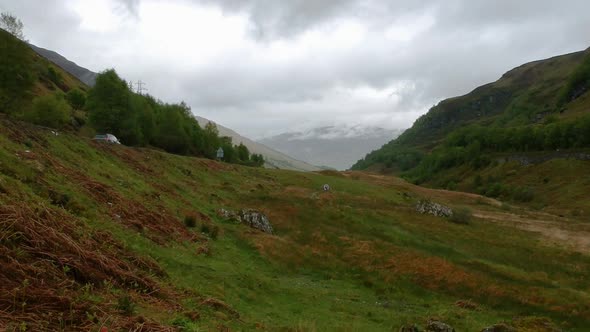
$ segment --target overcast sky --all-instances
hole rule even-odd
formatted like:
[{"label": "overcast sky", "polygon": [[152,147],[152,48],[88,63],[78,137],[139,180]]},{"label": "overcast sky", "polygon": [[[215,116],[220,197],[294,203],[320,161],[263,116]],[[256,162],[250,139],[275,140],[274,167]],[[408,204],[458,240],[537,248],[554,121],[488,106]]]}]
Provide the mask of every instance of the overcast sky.
[{"label": "overcast sky", "polygon": [[403,0],[107,0],[0,0],[0,10],[11,12],[23,21],[27,38],[35,45],[56,51],[82,66],[97,71],[114,67],[126,80],[145,81],[150,93],[165,101],[186,101],[196,113],[253,138],[289,131],[327,125],[374,125],[389,128],[407,128],[420,115],[442,99],[466,93],[478,86],[495,80],[508,70],[525,62],[584,49],[590,46],[590,0],[455,0],[433,1]]}]

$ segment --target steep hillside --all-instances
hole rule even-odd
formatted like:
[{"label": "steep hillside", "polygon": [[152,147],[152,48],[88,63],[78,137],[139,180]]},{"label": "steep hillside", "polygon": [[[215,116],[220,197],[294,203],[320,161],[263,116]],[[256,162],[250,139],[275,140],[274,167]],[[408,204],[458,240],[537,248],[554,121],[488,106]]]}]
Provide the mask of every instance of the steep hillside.
[{"label": "steep hillside", "polygon": [[375,127],[351,126],[353,127],[341,126],[329,126],[327,127],[314,128],[303,132],[290,132],[265,138],[259,141],[261,143],[315,165],[320,165],[340,170],[350,169],[351,165],[369,151],[380,147],[398,135],[402,131],[392,130],[387,130],[383,128]]},{"label": "steep hillside", "polygon": [[[219,131],[220,135],[231,137],[236,144],[242,143],[253,153],[260,154],[264,156],[266,167],[273,168],[302,171],[320,171],[319,167],[307,163],[293,158],[281,152],[274,150],[263,144],[251,140],[241,135],[230,129],[215,123]],[[197,119],[202,126],[213,121],[197,116],[196,117]]]},{"label": "steep hillside", "polygon": [[[509,200],[530,201],[540,208],[551,204],[544,196],[558,196],[560,189],[553,185],[553,181],[559,181],[560,169],[551,167],[563,167],[563,163],[555,159],[569,160],[566,164],[576,174],[584,176],[590,156],[587,152],[590,146],[590,51],[588,50],[525,64],[504,74],[498,81],[478,88],[464,96],[444,100],[415,122],[413,126],[396,139],[357,162],[353,168],[402,174],[412,182],[453,189],[457,188]],[[588,208],[587,201],[570,201],[567,213],[577,213]],[[584,193],[581,184],[579,189],[562,193],[569,199]],[[527,191],[537,193],[536,197],[514,198]]]},{"label": "steep hillside", "polygon": [[25,43],[19,41],[7,32],[0,29],[0,69],[1,74],[0,81],[0,112],[7,113],[12,113],[16,116],[22,115],[26,108],[31,107],[30,102],[34,97],[56,92],[66,92],[76,88],[84,91],[88,88],[79,80],[43,57],[31,51]]},{"label": "steep hillside", "polygon": [[[475,195],[425,189],[394,178],[354,173],[305,173],[228,165],[204,159],[165,154],[154,150],[99,144],[66,132],[58,132],[0,118],[0,246],[3,267],[0,272],[0,326],[22,330],[98,330],[102,325],[112,330],[237,330],[323,330],[388,331],[409,323],[424,327],[429,319],[441,320],[461,331],[475,331],[503,321],[521,331],[551,331],[552,320],[568,331],[584,331],[590,323],[590,290],[586,282],[590,268],[589,225],[574,218],[567,219],[508,206]],[[266,214],[275,232],[270,235],[223,217],[219,210],[256,209]],[[419,214],[414,205],[424,197],[459,211],[468,206],[474,216],[454,223],[445,218]],[[323,183],[332,185],[331,193],[318,190]]]},{"label": "steep hillside", "polygon": [[80,80],[88,86],[92,86],[95,84],[96,78],[98,74],[80,66],[57,53],[53,51],[49,50],[30,44],[28,45],[38,54],[52,62]]}]

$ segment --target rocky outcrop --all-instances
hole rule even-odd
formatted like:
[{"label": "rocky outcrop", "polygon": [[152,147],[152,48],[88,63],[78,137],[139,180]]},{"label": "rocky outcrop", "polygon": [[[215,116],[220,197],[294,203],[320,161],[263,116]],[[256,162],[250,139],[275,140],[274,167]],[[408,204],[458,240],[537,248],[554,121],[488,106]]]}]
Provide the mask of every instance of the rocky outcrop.
[{"label": "rocky outcrop", "polygon": [[433,202],[429,200],[421,200],[416,207],[416,211],[423,214],[428,214],[433,215],[439,217],[444,217],[449,218],[453,216],[453,212],[452,209],[446,206]]},{"label": "rocky outcrop", "polygon": [[218,212],[219,216],[223,218],[228,220],[232,220],[239,223],[243,223],[251,227],[259,230],[269,234],[273,234],[273,228],[267,216],[263,213],[259,211],[252,209],[243,209],[237,212],[221,208]]},{"label": "rocky outcrop", "polygon": [[455,329],[449,325],[445,323],[435,320],[429,320],[426,327],[425,331],[428,332],[455,332]]}]

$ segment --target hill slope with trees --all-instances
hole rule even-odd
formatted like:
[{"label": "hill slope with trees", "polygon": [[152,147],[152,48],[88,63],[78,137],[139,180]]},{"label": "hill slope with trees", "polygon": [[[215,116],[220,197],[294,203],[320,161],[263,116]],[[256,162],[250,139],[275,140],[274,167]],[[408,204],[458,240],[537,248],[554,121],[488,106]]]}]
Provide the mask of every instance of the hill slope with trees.
[{"label": "hill slope with trees", "polygon": [[[575,166],[581,160],[590,159],[590,92],[590,50],[525,64],[508,72],[497,81],[478,88],[466,95],[442,101],[414,123],[410,129],[378,150],[372,152],[354,165],[353,169],[399,174],[416,183],[451,189],[459,189],[519,201],[533,201],[532,193],[539,192],[541,197],[547,194],[554,195],[558,189],[551,186],[550,177],[559,173],[559,169],[545,170],[541,179],[549,178],[543,184],[522,177],[540,168],[540,164],[557,164],[560,158]],[[582,176],[586,163],[575,170]],[[541,207],[548,202],[535,202]],[[580,209],[587,207],[579,204]]]},{"label": "hill slope with trees", "polygon": [[124,144],[132,146],[147,146],[162,149],[168,152],[185,155],[201,156],[214,159],[218,148],[224,148],[224,161],[254,166],[263,166],[264,158],[258,154],[252,154],[244,144],[234,145],[230,137],[220,137],[216,127],[212,124],[201,128],[198,121],[192,114],[189,107],[182,102],[177,104],[166,104],[148,95],[142,95],[132,92],[126,81],[119,77],[113,69],[98,74],[94,86],[89,87],[59,67],[48,61],[36,53],[24,42],[5,31],[0,29],[0,55],[3,60],[0,65],[0,111],[14,118],[57,129],[72,130],[86,136],[91,136],[95,133],[111,133],[118,137]]}]

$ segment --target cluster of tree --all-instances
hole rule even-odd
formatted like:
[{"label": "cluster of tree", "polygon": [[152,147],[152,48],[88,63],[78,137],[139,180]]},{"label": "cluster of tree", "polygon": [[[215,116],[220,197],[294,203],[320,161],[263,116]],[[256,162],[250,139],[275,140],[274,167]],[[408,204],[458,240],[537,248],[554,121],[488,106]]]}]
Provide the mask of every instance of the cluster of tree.
[{"label": "cluster of tree", "polygon": [[21,20],[12,14],[7,12],[2,12],[4,13],[0,13],[0,28],[6,31],[14,36],[19,39],[25,41],[25,37],[23,32],[24,26]]},{"label": "cluster of tree", "polygon": [[24,43],[15,38],[9,32],[0,29],[0,112],[11,114],[16,114],[29,99],[31,90],[33,86],[35,77],[33,69],[33,61],[29,47]]},{"label": "cluster of tree", "polygon": [[220,137],[216,127],[212,122],[201,128],[186,103],[170,104],[161,102],[148,95],[142,95],[134,93],[125,81],[119,77],[115,71],[111,69],[98,75],[95,86],[89,91],[84,108],[88,111],[90,125],[99,132],[111,133],[118,137],[124,144],[135,146],[151,146],[163,149],[168,152],[185,155],[204,156],[211,159],[216,158],[218,147],[224,148],[224,161],[262,167],[264,161],[261,155],[251,154],[247,147],[242,144],[234,145],[230,137]]},{"label": "cluster of tree", "polygon": [[586,148],[590,147],[590,115],[572,120],[556,122],[538,126],[526,126],[510,128],[494,127],[471,126],[454,132],[447,137],[444,143],[430,154],[422,159],[418,165],[407,173],[410,179],[418,183],[430,180],[441,170],[467,165],[475,169],[486,167],[491,163],[490,153],[515,152],[549,151],[559,149]]},{"label": "cluster of tree", "polygon": [[[224,148],[224,161],[254,166],[261,166],[265,163],[262,155],[252,154],[244,144],[234,145],[230,137],[220,137],[215,124],[208,124],[202,129],[185,103],[169,104],[157,100],[151,96],[137,94],[132,91],[125,80],[120,78],[114,70],[108,70],[98,75],[95,86],[87,93],[79,89],[66,86],[60,71],[50,65],[46,68],[41,68],[34,63],[31,50],[22,40],[22,25],[19,20],[8,14],[2,14],[0,20],[0,64],[0,111],[19,119],[54,128],[78,128],[84,125],[88,125],[98,132],[111,133],[118,137],[124,144],[135,146],[152,146],[172,153],[216,158],[218,148]],[[48,83],[55,92],[34,98],[32,92],[36,79]],[[8,28],[10,32],[3,30]]]},{"label": "cluster of tree", "polygon": [[481,150],[489,152],[530,151],[541,151],[545,150],[590,147],[590,116],[586,116],[574,120],[560,121],[537,126],[524,126],[511,128],[472,126],[456,131],[448,136],[444,145],[447,147],[462,147],[477,146],[477,150]]},{"label": "cluster of tree", "polygon": [[381,164],[390,169],[394,169],[397,171],[407,171],[417,166],[421,161],[424,156],[424,153],[416,149],[404,146],[394,140],[388,143],[378,150],[373,151],[365,156],[366,157],[358,161],[352,166],[351,170],[363,170],[375,164]]}]

